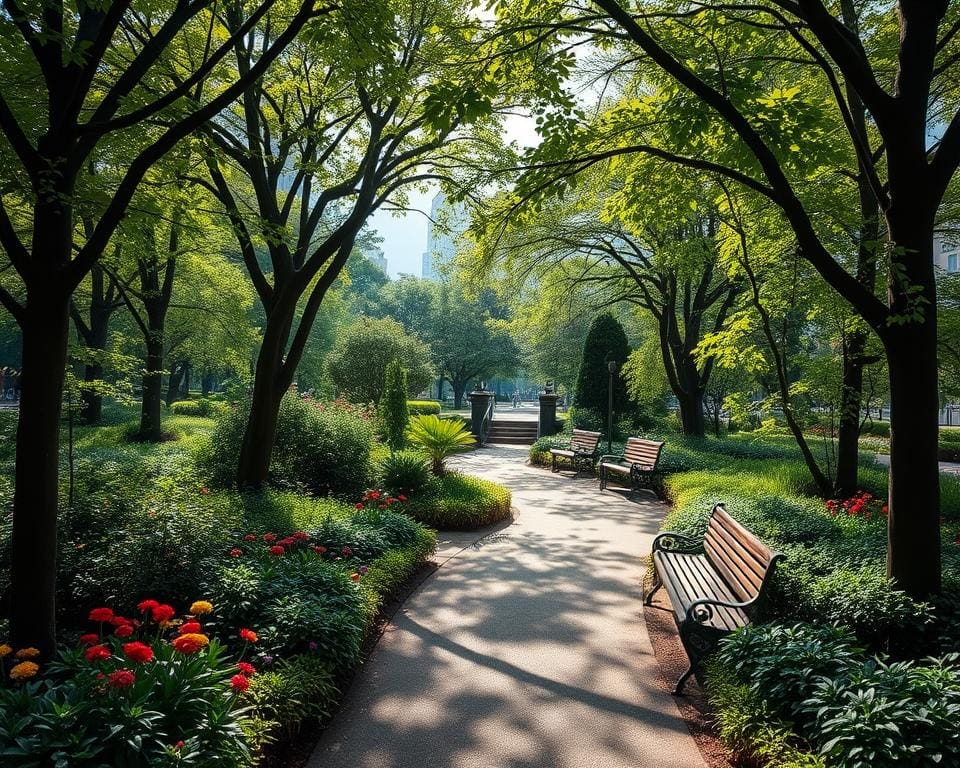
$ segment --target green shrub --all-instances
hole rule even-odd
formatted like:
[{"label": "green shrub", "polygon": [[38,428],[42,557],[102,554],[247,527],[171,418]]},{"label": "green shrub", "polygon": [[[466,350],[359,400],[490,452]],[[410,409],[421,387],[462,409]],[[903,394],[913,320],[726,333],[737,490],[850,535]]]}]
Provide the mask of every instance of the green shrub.
[{"label": "green shrub", "polygon": [[452,472],[434,480],[421,494],[410,499],[403,507],[403,511],[419,521],[438,529],[475,529],[509,517],[512,498],[509,490],[493,482],[479,478]]},{"label": "green shrub", "polygon": [[397,452],[382,459],[380,463],[380,484],[391,493],[411,495],[416,493],[423,489],[431,479],[430,467],[426,456],[418,451],[407,450]]},{"label": "green shrub", "polygon": [[421,415],[428,414],[439,415],[441,412],[441,404],[439,401],[425,400],[408,400],[407,405],[410,415]]},{"label": "green shrub", "polygon": [[921,665],[910,662],[885,663],[881,661],[870,661],[851,671],[847,677],[820,679],[803,707],[813,723],[810,730],[820,745],[820,752],[830,765],[839,768],[873,768],[877,766],[960,766],[960,732],[956,725],[960,718],[960,657],[953,656],[940,660],[932,659]]},{"label": "green shrub", "polygon": [[258,672],[251,680],[247,700],[254,708],[259,718],[277,724],[286,738],[293,737],[303,723],[323,719],[331,714],[338,693],[330,667],[315,654],[302,654],[282,660],[271,669]]},{"label": "green shrub", "polygon": [[195,400],[187,400],[177,401],[172,404],[170,409],[173,414],[185,416],[207,417],[215,415],[223,410],[223,405],[207,398],[202,398]]},{"label": "green shrub", "polygon": [[[271,463],[270,477],[273,484],[298,488],[307,488],[319,494],[353,495],[362,490],[370,473],[369,456],[375,425],[368,410],[339,403],[322,403],[290,393],[282,401]],[[218,418],[209,453],[201,458],[201,463],[218,485],[231,485],[237,464],[249,409],[235,406]]]},{"label": "green shrub", "polygon": [[379,406],[379,415],[386,443],[394,451],[402,449],[405,443],[405,435],[410,416],[407,404],[407,390],[406,373],[398,360],[394,360],[386,367],[384,387]]}]

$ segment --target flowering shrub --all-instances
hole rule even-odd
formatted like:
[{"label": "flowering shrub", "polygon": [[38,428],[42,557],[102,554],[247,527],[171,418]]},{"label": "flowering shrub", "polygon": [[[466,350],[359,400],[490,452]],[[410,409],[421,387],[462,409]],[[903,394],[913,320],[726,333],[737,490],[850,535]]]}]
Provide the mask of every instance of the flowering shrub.
[{"label": "flowering shrub", "polygon": [[[137,618],[122,617],[105,607],[96,608],[88,615],[96,630],[83,635],[79,647],[61,651],[58,659],[48,665],[42,678],[33,679],[37,665],[28,661],[33,670],[9,671],[15,687],[0,688],[0,751],[4,756],[4,766],[64,765],[75,766],[122,765],[134,768],[182,763],[227,768],[253,763],[243,732],[247,703],[243,698],[255,669],[247,661],[242,668],[226,656],[223,646],[203,632],[201,617],[209,603],[202,601],[194,604],[199,613],[177,619],[173,607],[153,600],[141,601]],[[186,625],[201,631],[180,632]]]},{"label": "flowering shrub", "polygon": [[845,514],[851,517],[859,516],[869,520],[888,514],[888,505],[865,490],[860,490],[852,497],[842,500],[829,499],[824,503],[831,515]]}]

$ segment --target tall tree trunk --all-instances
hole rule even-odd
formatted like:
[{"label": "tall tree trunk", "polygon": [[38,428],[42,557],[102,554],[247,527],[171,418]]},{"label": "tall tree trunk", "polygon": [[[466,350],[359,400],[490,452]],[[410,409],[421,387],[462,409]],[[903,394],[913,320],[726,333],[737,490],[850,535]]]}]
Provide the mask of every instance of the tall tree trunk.
[{"label": "tall tree trunk", "polygon": [[165,400],[167,406],[171,406],[178,399],[180,390],[183,373],[183,363],[172,363],[169,375],[166,395]]},{"label": "tall tree trunk", "polygon": [[201,396],[206,397],[211,393],[214,383],[214,374],[208,371],[204,373],[201,379]]},{"label": "tall tree trunk", "polygon": [[17,432],[14,506],[11,557],[11,601],[10,614],[12,641],[18,647],[32,646],[39,649],[45,659],[54,653],[56,630],[55,613],[57,538],[59,432],[69,327],[69,299],[54,288],[41,287],[29,290],[22,328],[22,359],[20,408]]},{"label": "tall tree trunk", "polygon": [[163,323],[151,318],[151,332],[147,339],[147,349],[145,369],[142,381],[142,401],[140,426],[138,437],[142,441],[158,442],[162,440],[161,417],[163,362]]},{"label": "tall tree trunk", "polygon": [[[939,414],[936,297],[933,261],[933,221],[923,208],[923,196],[917,191],[887,215],[891,241],[896,245],[889,287],[892,310],[902,317],[886,329],[883,336],[889,370],[891,408],[888,537],[888,573],[911,597],[922,598],[939,593],[941,585],[940,475],[938,462]],[[919,294],[912,290],[914,286],[925,286]]]},{"label": "tall tree trunk", "polygon": [[463,397],[466,387],[467,382],[465,381],[454,378],[451,383],[454,395],[454,408],[459,409],[462,407]]},{"label": "tall tree trunk", "polygon": [[857,493],[858,477],[860,414],[862,408],[864,363],[863,359],[866,343],[866,333],[859,331],[853,331],[843,341],[842,386],[837,446],[837,464],[835,482],[835,492],[841,499]]},{"label": "tall tree trunk", "polygon": [[183,365],[183,378],[181,396],[185,399],[189,399],[189,397],[191,386],[191,380],[192,366],[189,361],[185,361]]},{"label": "tall tree trunk", "polygon": [[703,391],[695,388],[692,392],[683,390],[674,392],[679,404],[681,427],[684,435],[700,437],[705,436],[706,424],[703,405]]}]

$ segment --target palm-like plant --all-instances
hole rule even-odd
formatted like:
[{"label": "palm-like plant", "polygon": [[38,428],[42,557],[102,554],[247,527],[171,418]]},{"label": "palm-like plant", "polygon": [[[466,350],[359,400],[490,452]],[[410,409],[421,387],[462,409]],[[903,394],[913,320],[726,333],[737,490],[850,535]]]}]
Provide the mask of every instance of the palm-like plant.
[{"label": "palm-like plant", "polygon": [[460,419],[442,419],[435,415],[422,415],[412,419],[407,434],[408,440],[422,449],[431,459],[433,473],[440,477],[446,472],[445,459],[455,453],[466,450],[475,444],[475,439]]}]

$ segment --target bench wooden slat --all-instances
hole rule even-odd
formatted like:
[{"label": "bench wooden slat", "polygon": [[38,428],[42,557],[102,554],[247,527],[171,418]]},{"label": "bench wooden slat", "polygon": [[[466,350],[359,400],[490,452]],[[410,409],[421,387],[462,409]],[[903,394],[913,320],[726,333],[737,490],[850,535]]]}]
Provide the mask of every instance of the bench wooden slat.
[{"label": "bench wooden slat", "polygon": [[642,484],[652,485],[652,477],[656,472],[659,459],[664,443],[635,437],[629,437],[626,442],[622,456],[605,457],[601,465],[600,477],[601,481],[601,490],[606,487],[606,479],[609,472],[625,475],[630,475],[632,487],[636,488]]},{"label": "bench wooden slat", "polygon": [[[674,566],[674,574],[684,573],[681,579],[686,581],[686,595],[682,597],[682,605],[677,607],[681,619],[685,617],[687,608],[698,599],[709,596],[736,602],[736,598],[717,576],[704,556],[678,553],[667,557]],[[744,624],[746,617],[741,610],[724,607],[717,607],[711,624],[720,628],[734,629]]]},{"label": "bench wooden slat", "polygon": [[570,458],[576,469],[581,470],[584,464],[589,463],[591,470],[595,463],[598,445],[602,436],[600,432],[595,432],[586,430],[574,429],[570,438],[569,448],[553,448],[549,449],[552,459],[552,471],[557,471],[556,457]]},{"label": "bench wooden slat", "polygon": [[721,506],[714,515],[718,523],[736,536],[746,546],[751,549],[759,560],[768,565],[774,553],[758,538],[722,508]]}]

